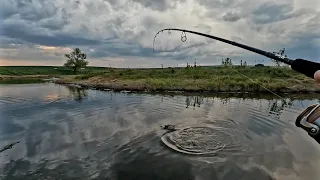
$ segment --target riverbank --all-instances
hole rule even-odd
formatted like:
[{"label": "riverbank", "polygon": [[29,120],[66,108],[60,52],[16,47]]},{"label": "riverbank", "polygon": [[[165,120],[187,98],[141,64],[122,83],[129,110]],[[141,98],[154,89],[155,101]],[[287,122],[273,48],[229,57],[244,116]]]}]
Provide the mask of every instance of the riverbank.
[{"label": "riverbank", "polygon": [[100,68],[90,69],[84,72],[80,72],[76,75],[70,75],[69,72],[43,75],[26,75],[22,74],[16,75],[0,75],[0,83],[14,83],[35,82],[54,77],[59,79],[55,81],[57,84],[75,85],[87,88],[92,88],[104,90],[121,91],[146,92],[197,92],[202,93],[206,92],[210,93],[223,92],[267,92],[271,91],[292,93],[297,92],[320,92],[320,89],[313,80],[288,68],[264,67],[197,67],[195,68],[175,68],[141,69],[126,69]]},{"label": "riverbank", "polygon": [[[72,75],[74,71],[64,68],[66,67],[60,66],[0,66],[0,76],[37,76],[42,75],[47,76],[52,75],[50,76],[67,75]],[[80,71],[79,70],[79,74],[84,74],[92,72],[100,72],[104,70],[106,68],[102,67],[86,67],[86,68]]]},{"label": "riverbank", "polygon": [[195,68],[176,68],[154,69],[109,69],[101,73],[91,73],[82,75],[70,76],[66,76],[57,81],[58,84],[75,85],[88,88],[92,88],[104,90],[143,92],[195,92],[206,93],[229,92],[269,92],[269,90],[276,92],[291,93],[320,92],[320,88],[315,84],[314,80],[306,77],[288,68],[260,67],[238,67],[234,68],[220,67],[211,67],[207,68],[203,67],[199,67]]},{"label": "riverbank", "polygon": [[[65,68],[66,67],[60,66],[0,66],[0,84],[19,84],[34,83],[38,83],[43,82],[43,79],[58,78],[66,76],[71,76],[73,75],[73,71]],[[106,67],[86,67],[86,68],[79,71],[77,75],[82,75],[92,73],[100,73],[104,71]]]},{"label": "riverbank", "polygon": [[21,84],[38,83],[43,82],[43,79],[50,78],[53,76],[45,75],[24,75],[20,76],[4,75],[0,75],[0,84]]}]

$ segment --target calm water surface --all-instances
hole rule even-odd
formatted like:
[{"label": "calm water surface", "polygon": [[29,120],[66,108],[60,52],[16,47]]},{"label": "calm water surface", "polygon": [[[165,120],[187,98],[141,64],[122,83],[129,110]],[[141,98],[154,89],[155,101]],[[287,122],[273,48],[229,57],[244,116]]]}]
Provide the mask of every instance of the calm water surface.
[{"label": "calm water surface", "polygon": [[[124,179],[141,180],[179,179],[186,180],[233,180],[237,179],[246,180],[267,180],[271,179],[290,180],[320,180],[320,146],[303,131],[294,125],[295,118],[302,109],[313,103],[318,102],[317,98],[289,99],[282,101],[271,95],[267,99],[262,96],[251,98],[224,96],[200,97],[202,96],[128,94],[79,89],[51,84],[29,84],[27,85],[0,85],[0,148],[15,141],[21,141],[11,149],[0,153],[0,178],[5,180],[14,179],[101,179],[120,180]],[[164,145],[159,139],[165,132],[158,127],[167,123],[183,126],[204,126],[222,128],[240,145],[230,149],[224,149],[213,156],[191,156],[175,152]]]}]

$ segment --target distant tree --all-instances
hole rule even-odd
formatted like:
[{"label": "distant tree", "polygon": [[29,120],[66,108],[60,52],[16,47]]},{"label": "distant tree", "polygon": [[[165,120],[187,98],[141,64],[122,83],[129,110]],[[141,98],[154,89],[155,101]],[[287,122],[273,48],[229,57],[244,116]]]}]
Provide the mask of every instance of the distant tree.
[{"label": "distant tree", "polygon": [[88,65],[88,61],[85,61],[85,60],[87,57],[86,53],[82,52],[79,48],[75,48],[71,53],[67,54],[65,54],[66,59],[67,57],[67,61],[64,65],[64,66],[73,70],[74,74],[76,74],[78,70],[87,66]]}]

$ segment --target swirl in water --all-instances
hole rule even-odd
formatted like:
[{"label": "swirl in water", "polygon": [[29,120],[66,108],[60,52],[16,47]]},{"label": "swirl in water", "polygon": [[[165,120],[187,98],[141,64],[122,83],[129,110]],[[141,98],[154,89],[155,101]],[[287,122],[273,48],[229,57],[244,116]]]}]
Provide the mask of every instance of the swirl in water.
[{"label": "swirl in water", "polygon": [[216,129],[207,127],[191,127],[187,128],[168,133],[161,137],[162,142],[172,149],[179,152],[187,154],[196,155],[205,155],[214,154],[219,151],[226,147],[234,145],[233,140],[231,136],[220,129]]}]

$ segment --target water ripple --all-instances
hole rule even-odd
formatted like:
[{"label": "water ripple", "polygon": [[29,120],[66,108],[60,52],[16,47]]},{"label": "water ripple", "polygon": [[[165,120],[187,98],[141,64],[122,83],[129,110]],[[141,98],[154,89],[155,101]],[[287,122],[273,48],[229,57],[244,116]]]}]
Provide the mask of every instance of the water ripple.
[{"label": "water ripple", "polygon": [[[39,85],[0,86],[0,147],[16,141],[22,141],[18,145],[0,154],[0,179],[73,179],[125,179],[128,175],[134,179],[236,179],[241,176],[245,179],[268,179],[272,178],[284,180],[301,179],[316,180],[320,178],[316,164],[320,164],[320,152],[318,147],[305,133],[294,126],[295,117],[305,108],[303,104],[312,104],[317,100],[291,100],[281,101],[277,99],[258,99],[242,98],[214,95],[206,97],[197,95],[171,95],[129,94],[97,91],[93,90],[71,88],[51,84]],[[167,134],[158,126],[165,124],[173,124],[181,129],[191,127],[188,129]],[[197,154],[189,157],[184,152]],[[168,144],[173,145],[174,150],[168,148]],[[202,153],[211,155],[197,156]]]}]

